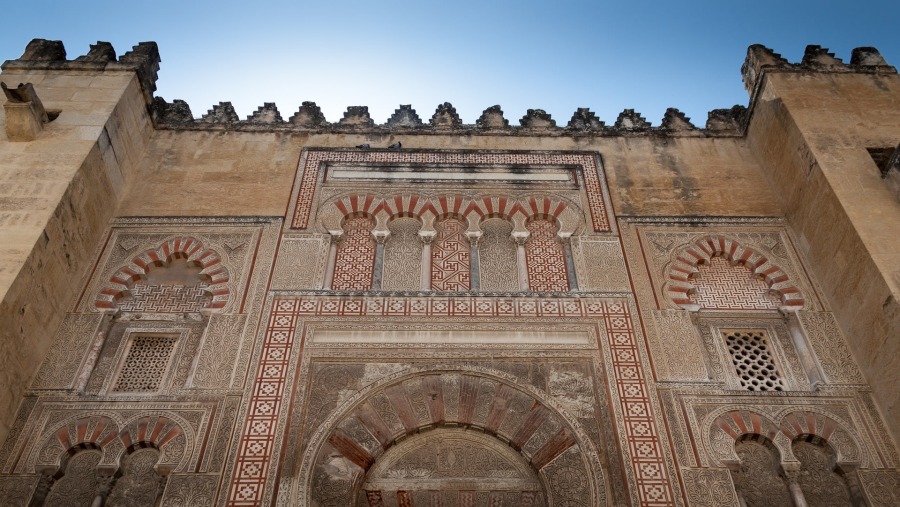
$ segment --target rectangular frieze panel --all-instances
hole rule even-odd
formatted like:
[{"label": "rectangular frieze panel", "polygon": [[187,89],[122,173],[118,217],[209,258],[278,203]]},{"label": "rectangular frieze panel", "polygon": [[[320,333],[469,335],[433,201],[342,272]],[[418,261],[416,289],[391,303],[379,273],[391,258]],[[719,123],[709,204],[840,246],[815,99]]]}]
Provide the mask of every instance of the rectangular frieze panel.
[{"label": "rectangular frieze panel", "polygon": [[585,290],[617,292],[631,292],[631,287],[623,254],[618,241],[598,241],[582,239],[573,243],[573,250],[576,256],[577,276],[580,289]]},{"label": "rectangular frieze panel", "polygon": [[32,385],[32,389],[68,389],[73,388],[77,376],[97,332],[98,326],[103,318],[102,314],[83,315],[79,314],[68,314],[65,318],[57,332],[48,354]]},{"label": "rectangular frieze panel", "polygon": [[729,470],[713,468],[702,469],[690,468],[682,468],[681,472],[685,485],[689,507],[738,507],[740,504],[737,498]]},{"label": "rectangular frieze panel", "polygon": [[194,372],[192,384],[194,388],[209,389],[225,389],[230,386],[238,352],[241,348],[243,333],[247,315],[210,315],[210,317]]},{"label": "rectangular frieze panel", "polygon": [[0,476],[0,500],[5,505],[28,505],[34,491],[39,480],[39,476],[35,476],[31,475],[27,476],[17,475],[19,476]]},{"label": "rectangular frieze panel", "polygon": [[216,487],[219,480],[219,475],[180,474],[172,474],[168,477],[161,505],[176,507],[184,507],[204,505],[213,505],[216,493]]},{"label": "rectangular frieze panel", "polygon": [[655,352],[654,363],[657,369],[658,378],[663,381],[708,381],[709,377],[704,358],[706,356],[697,327],[692,321],[688,312],[680,310],[652,310],[651,314],[656,334],[656,343],[651,345],[653,352]]},{"label": "rectangular frieze panel", "polygon": [[304,237],[284,237],[278,250],[271,288],[275,290],[290,290],[321,289],[325,266],[327,259],[328,238],[321,236],[306,236]]},{"label": "rectangular frieze panel", "polygon": [[900,472],[893,470],[860,470],[858,473],[869,503],[874,507],[887,507],[900,505]]},{"label": "rectangular frieze panel", "polygon": [[797,315],[806,336],[810,343],[829,382],[839,384],[865,384],[864,380],[858,366],[848,348],[846,341],[832,312],[798,311]]}]

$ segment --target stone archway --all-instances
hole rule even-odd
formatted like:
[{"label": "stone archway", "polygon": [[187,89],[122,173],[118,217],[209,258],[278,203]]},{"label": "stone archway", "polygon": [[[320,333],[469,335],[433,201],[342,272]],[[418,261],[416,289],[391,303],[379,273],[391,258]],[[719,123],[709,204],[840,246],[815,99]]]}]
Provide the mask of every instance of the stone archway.
[{"label": "stone archway", "polygon": [[[498,374],[462,368],[446,367],[394,375],[357,393],[323,422],[304,451],[293,501],[302,506],[349,505],[365,506],[434,505],[435,495],[449,495],[436,505],[520,505],[582,507],[607,505],[607,486],[599,456],[579,424],[553,401]],[[459,449],[452,452],[454,464],[472,460],[479,465],[465,472],[450,465],[448,449]]]},{"label": "stone archway", "polygon": [[536,473],[518,452],[499,440],[480,431],[458,427],[443,427],[413,436],[388,449],[370,469],[364,478],[356,505],[360,507],[382,506],[396,500],[398,504],[421,505],[475,505],[486,503],[493,505],[542,506],[546,505],[542,484]]}]

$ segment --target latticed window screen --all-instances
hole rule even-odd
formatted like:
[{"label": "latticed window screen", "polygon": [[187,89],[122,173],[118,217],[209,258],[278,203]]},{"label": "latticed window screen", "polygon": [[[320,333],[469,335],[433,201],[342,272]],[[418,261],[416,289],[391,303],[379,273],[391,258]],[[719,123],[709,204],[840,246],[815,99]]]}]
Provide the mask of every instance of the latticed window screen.
[{"label": "latticed window screen", "polygon": [[773,358],[768,342],[766,332],[762,330],[723,330],[722,332],[741,386],[751,391],[784,391],[784,385]]},{"label": "latticed window screen", "polygon": [[159,390],[169,365],[175,346],[177,337],[162,335],[137,335],[132,338],[130,346],[113,390],[117,392],[155,392]]}]

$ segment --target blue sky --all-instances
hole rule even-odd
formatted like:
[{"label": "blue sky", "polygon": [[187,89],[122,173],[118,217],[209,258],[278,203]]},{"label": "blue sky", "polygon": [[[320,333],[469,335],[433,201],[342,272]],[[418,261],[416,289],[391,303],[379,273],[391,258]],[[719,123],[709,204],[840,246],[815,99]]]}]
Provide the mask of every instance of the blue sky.
[{"label": "blue sky", "polygon": [[517,123],[529,108],[543,108],[564,126],[577,107],[589,107],[610,124],[624,108],[634,108],[657,126],[667,106],[681,109],[700,127],[710,109],[748,103],[739,72],[748,44],[763,43],[792,61],[799,61],[807,44],[822,44],[847,62],[854,46],[876,46],[893,65],[900,66],[900,35],[896,30],[900,1],[720,1],[619,2],[494,0],[470,1],[229,1],[80,2],[14,1],[3,6],[4,28],[0,33],[0,61],[19,57],[28,41],[35,37],[64,40],[70,60],[84,53],[98,40],[111,41],[120,55],[139,41],[158,41],[162,57],[157,96],[186,100],[197,118],[218,101],[232,101],[242,118],[266,102],[276,102],[284,120],[291,116],[303,101],[316,101],[329,121],[338,121],[348,105],[367,105],[374,120],[382,124],[400,104],[411,104],[426,123],[440,102],[452,102],[465,123],[473,123],[484,109],[498,103],[511,123]]}]

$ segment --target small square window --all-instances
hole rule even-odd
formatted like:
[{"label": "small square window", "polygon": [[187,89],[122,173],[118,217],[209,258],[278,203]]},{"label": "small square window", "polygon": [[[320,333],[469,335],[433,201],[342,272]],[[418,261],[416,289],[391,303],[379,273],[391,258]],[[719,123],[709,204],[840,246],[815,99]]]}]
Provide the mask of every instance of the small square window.
[{"label": "small square window", "polygon": [[114,392],[155,392],[159,391],[169,367],[176,343],[177,336],[148,334],[146,335],[134,335],[131,340],[117,380],[113,389]]},{"label": "small square window", "polygon": [[769,346],[766,331],[758,329],[751,330],[747,329],[733,330],[720,330],[725,341],[735,372],[742,387],[750,391],[783,391],[785,387]]}]

